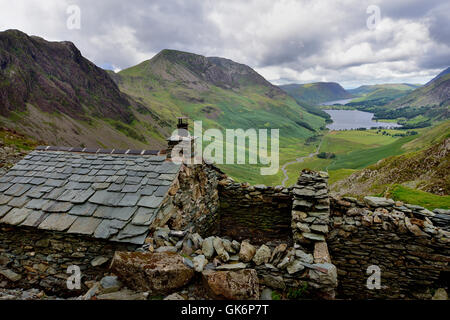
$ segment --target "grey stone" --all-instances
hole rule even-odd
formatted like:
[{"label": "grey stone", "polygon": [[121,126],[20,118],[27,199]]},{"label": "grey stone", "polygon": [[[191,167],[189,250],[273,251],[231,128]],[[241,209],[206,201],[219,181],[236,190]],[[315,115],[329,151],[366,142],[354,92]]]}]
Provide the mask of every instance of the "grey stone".
[{"label": "grey stone", "polygon": [[121,281],[119,280],[117,276],[105,276],[100,280],[101,290],[103,294],[107,293],[111,293],[119,291],[122,287],[123,285]]},{"label": "grey stone", "polygon": [[68,233],[82,234],[87,235],[91,235],[94,233],[98,226],[102,221],[103,220],[91,217],[78,217],[74,223],[73,223],[68,231]]},{"label": "grey stone", "polygon": [[202,244],[202,251],[206,258],[209,259],[214,255],[215,251],[214,247],[213,242],[214,237],[210,237],[206,239],[205,239]]},{"label": "grey stone", "polygon": [[261,293],[260,300],[272,300],[272,290],[268,288],[264,288],[266,289],[263,289]]},{"label": "grey stone", "polygon": [[164,246],[157,248],[155,251],[159,253],[164,252],[168,252],[175,253],[177,252],[177,248],[174,246]]},{"label": "grey stone", "polygon": [[18,225],[22,223],[28,216],[31,212],[31,210],[30,209],[20,208],[15,208],[11,210],[0,220],[0,223],[3,223],[13,225]]},{"label": "grey stone", "polygon": [[267,275],[263,275],[263,280],[264,284],[274,289],[284,290],[286,289],[286,285],[283,278],[280,276]]},{"label": "grey stone", "polygon": [[70,227],[78,217],[67,214],[54,213],[49,215],[38,227],[40,229],[55,231],[64,231],[70,228]]},{"label": "grey stone", "polygon": [[115,219],[119,220],[128,221],[133,215],[137,209],[136,207],[114,207],[102,206],[98,206],[94,214],[94,217],[108,219]]},{"label": "grey stone", "polygon": [[103,265],[110,260],[109,258],[102,256],[100,256],[95,258],[91,261],[91,265],[94,267],[101,266]]},{"label": "grey stone", "polygon": [[90,197],[89,202],[102,205],[109,206],[117,206],[124,196],[124,194],[115,192],[111,192],[102,190],[100,191],[96,191],[94,195]]},{"label": "grey stone", "polygon": [[56,202],[48,201],[42,208],[42,210],[47,212],[54,213],[64,213],[69,211],[73,206],[73,204],[69,202]]},{"label": "grey stone", "polygon": [[366,196],[365,198],[364,196],[364,200],[369,206],[376,207],[384,207],[391,206],[395,204],[395,201],[391,199],[389,199],[382,197],[376,197]]},{"label": "grey stone", "polygon": [[163,197],[147,196],[143,196],[139,202],[138,205],[139,206],[150,208],[158,208],[161,204],[164,198]]},{"label": "grey stone", "polygon": [[296,257],[298,257],[300,261],[305,262],[311,264],[314,262],[314,258],[312,254],[308,254],[301,250],[296,250],[295,253]]},{"label": "grey stone", "polygon": [[268,263],[271,257],[271,252],[270,248],[265,245],[262,245],[256,252],[252,260],[258,266],[263,264]]},{"label": "grey stone", "polygon": [[303,270],[305,269],[305,267],[302,262],[303,261],[298,260],[294,260],[294,261],[288,264],[286,268],[289,274],[293,274]]},{"label": "grey stone", "polygon": [[153,209],[143,208],[139,208],[136,213],[132,221],[132,224],[136,225],[147,226],[151,225],[155,216],[155,210]]},{"label": "grey stone", "polygon": [[99,225],[94,233],[94,237],[102,239],[108,239],[113,236],[117,234],[121,228],[122,229],[126,224],[126,221],[114,220],[103,220]]},{"label": "grey stone", "polygon": [[22,276],[16,273],[9,269],[0,269],[0,274],[5,277],[9,280],[13,282],[15,282],[19,281],[22,277]]},{"label": "grey stone", "polygon": [[131,206],[135,206],[139,200],[140,196],[141,195],[130,194],[126,194],[118,204],[118,206],[122,206],[126,207]]},{"label": "grey stone", "polygon": [[130,222],[125,228],[121,230],[117,236],[117,240],[122,240],[127,238],[131,238],[139,236],[148,234],[149,230],[149,228],[145,226],[138,226],[132,225]]},{"label": "grey stone", "polygon": [[204,255],[199,255],[193,258],[193,262],[194,268],[196,272],[202,272],[205,266],[207,265],[208,261]]},{"label": "grey stone", "polygon": [[11,196],[19,197],[21,196],[31,188],[31,186],[30,185],[20,184],[13,184],[9,189],[4,192],[4,195]]},{"label": "grey stone", "polygon": [[85,204],[77,205],[73,206],[69,212],[69,214],[73,215],[82,216],[92,216],[98,206],[94,204],[88,203],[83,203]]},{"label": "grey stone", "polygon": [[317,241],[325,241],[325,237],[322,235],[317,234],[313,233],[302,233],[302,236],[307,239]]},{"label": "grey stone", "polygon": [[221,239],[217,237],[214,237],[213,241],[213,245],[215,250],[216,251],[218,256],[221,261],[226,262],[229,260],[229,255],[227,251],[225,249],[223,245],[223,243]]},{"label": "grey stone", "polygon": [[96,298],[99,300],[116,300],[120,301],[141,300],[146,300],[146,296],[142,293],[137,293],[133,291],[126,289],[127,290],[123,290],[115,292],[98,295]]},{"label": "grey stone", "polygon": [[236,270],[245,269],[247,268],[247,264],[240,262],[242,263],[234,263],[222,265],[217,267],[216,269],[219,270]]}]

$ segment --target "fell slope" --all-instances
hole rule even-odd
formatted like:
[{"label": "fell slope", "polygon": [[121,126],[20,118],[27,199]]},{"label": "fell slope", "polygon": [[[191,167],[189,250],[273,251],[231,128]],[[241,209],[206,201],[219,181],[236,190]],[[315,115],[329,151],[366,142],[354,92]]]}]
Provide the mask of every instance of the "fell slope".
[{"label": "fell slope", "polygon": [[309,113],[278,87],[274,86],[249,67],[224,58],[208,57],[190,53],[172,50],[163,50],[153,58],[138,65],[122,71],[115,75],[115,79],[122,91],[132,96],[155,112],[171,126],[176,116],[185,115],[195,120],[203,120],[205,127],[226,128],[277,128],[281,130],[280,135],[301,138],[312,136],[316,130],[324,124],[323,119]]},{"label": "fell slope", "polygon": [[300,101],[304,101],[311,104],[319,104],[325,102],[337,100],[346,99],[352,98],[352,95],[348,92],[340,85],[338,83],[328,82],[317,82],[319,83],[301,84],[293,84],[283,85],[279,87],[292,96]]},{"label": "fell slope", "polygon": [[0,31],[0,120],[5,126],[14,128],[49,144],[101,147],[142,146],[155,144],[160,146],[163,135],[155,120],[148,116],[145,122],[152,127],[151,134],[141,134],[146,131],[133,128],[138,119],[139,113],[144,107],[120,91],[117,85],[105,71],[83,57],[72,42],[49,42],[41,38],[27,35],[17,30]]},{"label": "fell slope", "polygon": [[408,150],[417,150],[398,156],[391,157],[381,160],[376,164],[354,173],[347,178],[336,183],[332,186],[332,190],[337,193],[343,195],[352,195],[375,194],[385,192],[391,186],[398,184],[402,184],[410,188],[424,191],[439,195],[448,195],[450,192],[450,121],[446,121],[438,126],[425,132],[418,138],[402,146]]}]

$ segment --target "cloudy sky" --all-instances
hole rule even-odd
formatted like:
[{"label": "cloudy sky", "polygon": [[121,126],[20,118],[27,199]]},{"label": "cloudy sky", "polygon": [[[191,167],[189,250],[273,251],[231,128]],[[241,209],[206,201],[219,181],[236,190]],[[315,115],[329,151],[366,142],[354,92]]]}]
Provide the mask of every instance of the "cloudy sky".
[{"label": "cloudy sky", "polygon": [[[376,1],[347,0],[339,1],[305,0],[160,0],[4,0],[0,0],[0,30],[16,29],[51,40],[68,40],[73,42],[88,59],[105,68],[120,70],[149,59],[162,49],[176,49],[211,56],[222,56],[253,67],[270,81],[277,84],[322,81],[336,81],[348,89],[364,84],[406,82],[413,83],[425,83],[450,64],[450,2],[446,0],[396,0]],[[77,20],[77,7],[82,15]]]}]

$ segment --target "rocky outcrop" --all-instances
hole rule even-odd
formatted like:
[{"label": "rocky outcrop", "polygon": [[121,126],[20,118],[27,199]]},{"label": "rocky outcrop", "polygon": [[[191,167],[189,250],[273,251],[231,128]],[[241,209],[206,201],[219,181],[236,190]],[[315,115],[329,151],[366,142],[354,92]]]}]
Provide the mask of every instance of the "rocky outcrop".
[{"label": "rocky outcrop", "polygon": [[183,259],[180,255],[172,253],[126,252],[116,252],[111,265],[111,271],[118,275],[121,280],[126,283],[129,288],[140,291],[148,291],[154,293],[168,293],[185,285],[193,278],[194,271],[183,263]]},{"label": "rocky outcrop", "polygon": [[233,271],[215,271],[207,270],[202,273],[205,284],[209,292],[213,298],[232,300],[258,300],[260,295],[259,290],[259,285],[257,273],[254,269],[245,269],[247,270]]}]

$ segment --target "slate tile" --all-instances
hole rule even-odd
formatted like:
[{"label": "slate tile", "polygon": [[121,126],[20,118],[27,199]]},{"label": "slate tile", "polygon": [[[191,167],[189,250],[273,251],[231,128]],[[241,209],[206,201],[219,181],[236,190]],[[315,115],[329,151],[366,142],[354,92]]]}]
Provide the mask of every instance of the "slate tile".
[{"label": "slate tile", "polygon": [[156,172],[150,172],[148,173],[147,173],[146,177],[151,179],[159,177],[160,174]]},{"label": "slate tile", "polygon": [[11,182],[11,183],[16,184],[25,184],[29,183],[32,179],[31,177],[15,177]]},{"label": "slate tile", "polygon": [[59,201],[70,202],[73,198],[77,196],[79,192],[78,190],[66,190],[56,199]]},{"label": "slate tile", "polygon": [[4,176],[0,178],[0,188],[2,184],[10,181],[15,178],[12,176]]},{"label": "slate tile", "polygon": [[134,217],[132,221],[132,224],[140,226],[150,226],[150,225],[153,221],[155,217],[156,210],[152,209],[144,208],[139,208]]},{"label": "slate tile", "polygon": [[1,196],[0,194],[0,205],[4,205],[8,203],[13,197],[11,196],[7,196],[2,194]]},{"label": "slate tile", "polygon": [[140,193],[145,196],[149,196],[153,195],[153,193],[157,190],[157,186],[146,186],[141,188]]},{"label": "slate tile", "polygon": [[164,180],[173,181],[176,177],[178,175],[174,174],[162,174],[157,178],[160,180]]},{"label": "slate tile", "polygon": [[17,184],[13,185],[3,193],[6,195],[7,195],[19,197],[21,196],[30,189],[31,189],[31,186],[29,185],[20,184]]},{"label": "slate tile", "polygon": [[22,208],[13,208],[0,220],[0,224],[1,223],[12,225],[18,225],[22,223],[28,216],[31,212],[31,210],[30,209]]},{"label": "slate tile", "polygon": [[159,162],[163,162],[165,161],[167,157],[165,156],[151,156],[153,157],[149,157],[149,161],[158,163]]},{"label": "slate tile", "polygon": [[[143,235],[146,236],[149,232],[149,228],[146,226],[137,226],[130,223],[116,235],[118,240],[123,240],[127,238],[132,238]],[[144,239],[145,241],[145,236]]]},{"label": "slate tile", "polygon": [[41,199],[32,199],[27,203],[25,207],[31,209],[37,210],[41,210],[44,206],[48,204],[49,200]]},{"label": "slate tile", "polygon": [[147,196],[143,196],[140,200],[138,204],[138,206],[150,208],[158,208],[161,204],[164,198],[163,197]]},{"label": "slate tile", "polygon": [[123,193],[104,191],[106,190],[102,190],[100,191],[96,191],[94,195],[90,197],[89,202],[102,205],[109,206],[116,206],[124,196],[124,194]]},{"label": "slate tile", "polygon": [[59,202],[49,201],[48,203],[43,206],[42,210],[46,212],[55,213],[64,213],[69,211],[73,206],[73,204],[69,202]]},{"label": "slate tile", "polygon": [[66,182],[66,180],[60,180],[52,179],[48,179],[45,183],[46,186],[58,187],[62,187]]},{"label": "slate tile", "polygon": [[93,178],[93,182],[98,183],[102,183],[107,181],[108,177],[109,176],[96,176]]},{"label": "slate tile", "polygon": [[129,176],[125,178],[125,183],[128,184],[137,184],[141,183],[142,179],[142,177],[131,177]]},{"label": "slate tile", "polygon": [[80,234],[87,235],[91,235],[94,233],[98,226],[102,221],[102,219],[100,219],[89,217],[78,217],[75,221],[71,226],[67,232],[70,233]]},{"label": "slate tile", "polygon": [[94,196],[95,191],[91,189],[86,190],[80,191],[79,191],[77,195],[71,200],[72,203],[77,204],[83,203],[87,201],[93,194]]},{"label": "slate tile", "polygon": [[120,239],[116,236],[113,237],[109,240],[111,241],[125,243],[131,244],[142,245],[144,244],[148,234],[148,232],[146,232],[141,235],[135,236],[136,237],[122,238]]},{"label": "slate tile", "polygon": [[135,207],[117,207],[99,206],[94,213],[94,217],[107,219],[116,220],[128,221],[133,215],[136,212],[137,208]]},{"label": "slate tile", "polygon": [[99,225],[95,231],[94,233],[94,237],[97,238],[104,239],[108,239],[118,233],[120,229],[122,229],[127,223],[126,221],[114,220],[103,220]]},{"label": "slate tile", "polygon": [[126,194],[118,204],[118,206],[123,207],[131,207],[136,205],[139,200],[140,196],[139,194]]},{"label": "slate tile", "polygon": [[0,207],[0,218],[1,218],[7,214],[5,213],[8,213],[12,208],[8,206],[4,205]]},{"label": "slate tile", "polygon": [[162,185],[161,184],[161,180],[162,181],[164,180],[152,179],[148,179],[147,185],[158,186]]},{"label": "slate tile", "polygon": [[61,196],[65,191],[65,189],[60,188],[56,188],[44,196],[44,199],[55,200]]},{"label": "slate tile", "polygon": [[122,190],[123,193],[134,193],[138,191],[141,186],[136,184],[137,185],[125,185],[123,189]]},{"label": "slate tile", "polygon": [[38,227],[38,226],[49,214],[45,212],[41,211],[33,210],[31,212],[25,220],[25,221],[20,224],[20,226],[33,227]]},{"label": "slate tile", "polygon": [[25,196],[20,196],[22,197],[16,197],[8,203],[8,205],[16,208],[20,208],[22,207],[31,200],[31,199]]},{"label": "slate tile", "polygon": [[106,182],[102,183],[96,183],[92,184],[92,188],[95,190],[104,190],[109,188],[110,184],[111,183],[107,183]]},{"label": "slate tile", "polygon": [[92,216],[97,208],[98,206],[94,204],[89,203],[85,203],[80,205],[75,205],[70,209],[69,214],[73,215],[82,216]]},{"label": "slate tile", "polygon": [[168,192],[170,188],[170,186],[159,186],[155,193],[154,192],[154,196],[160,197],[164,197]]},{"label": "slate tile", "polygon": [[40,185],[46,182],[46,179],[44,178],[32,178],[29,182],[30,184],[35,185]]},{"label": "slate tile", "polygon": [[64,231],[70,228],[70,227],[78,217],[67,214],[64,214],[52,213],[41,223],[40,223],[38,227],[39,229],[55,231]]}]

